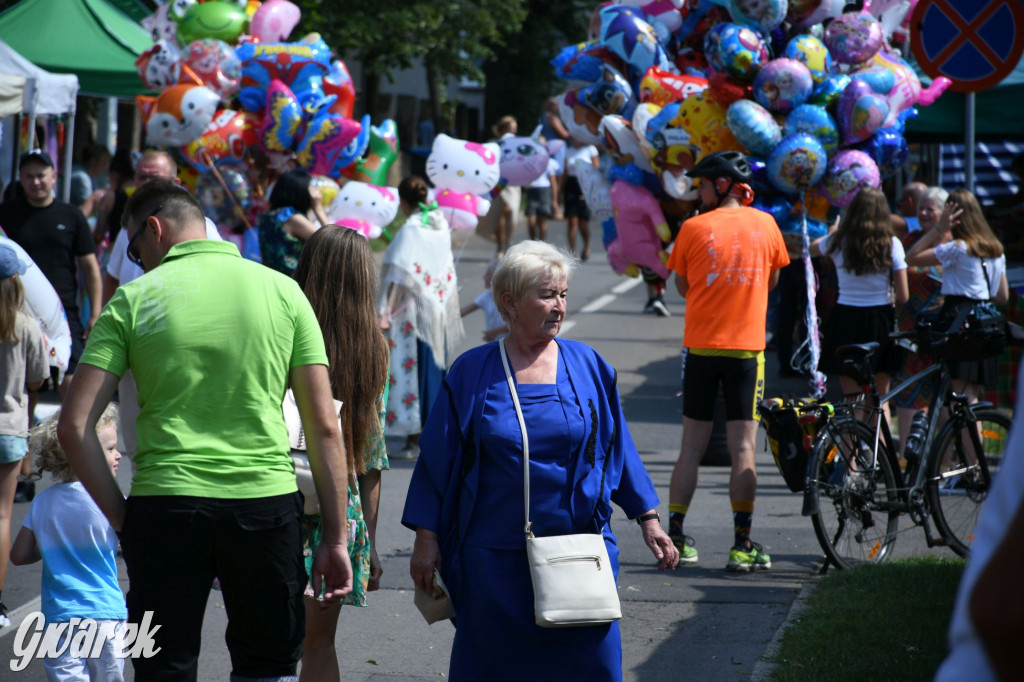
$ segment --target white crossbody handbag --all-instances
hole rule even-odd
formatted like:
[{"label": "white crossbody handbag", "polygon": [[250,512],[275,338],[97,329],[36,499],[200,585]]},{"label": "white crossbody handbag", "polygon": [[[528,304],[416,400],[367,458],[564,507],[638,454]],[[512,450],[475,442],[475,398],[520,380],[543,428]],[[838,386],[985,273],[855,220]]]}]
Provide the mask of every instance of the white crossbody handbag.
[{"label": "white crossbody handbag", "polygon": [[503,340],[498,342],[501,357],[522,433],[524,470],[525,529],[527,550],[534,592],[535,623],[542,627],[573,627],[606,624],[621,619],[621,609],[616,584],[604,539],[601,534],[589,533],[543,537],[535,537],[531,531],[530,502],[529,450],[527,431]]},{"label": "white crossbody handbag", "polygon": [[[295,468],[297,486],[304,498],[304,513],[308,515],[319,515],[319,501],[308,459],[305,433],[292,389],[288,388],[282,406],[283,415],[288,429],[289,437],[290,452]],[[342,405],[342,401],[334,400],[335,413],[339,415],[339,428],[340,426],[340,412]]]}]

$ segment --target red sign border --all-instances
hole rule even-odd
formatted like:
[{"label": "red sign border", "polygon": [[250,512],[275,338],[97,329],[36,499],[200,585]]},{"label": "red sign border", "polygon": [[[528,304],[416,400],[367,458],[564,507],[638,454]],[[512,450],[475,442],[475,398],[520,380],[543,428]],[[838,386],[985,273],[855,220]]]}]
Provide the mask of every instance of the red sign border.
[{"label": "red sign border", "polygon": [[[1009,6],[1015,21],[1016,29],[1014,44],[1008,59],[1001,69],[997,64],[995,74],[977,80],[967,81],[952,79],[951,90],[961,93],[979,92],[994,87],[1009,75],[1016,67],[1024,51],[1024,4],[1017,0],[1002,0],[1002,4]],[[935,62],[928,60],[924,52],[919,25],[923,20],[925,11],[934,5],[945,4],[945,0],[919,0],[911,15],[910,26],[911,49],[921,69],[932,78],[949,77],[940,71]]]}]

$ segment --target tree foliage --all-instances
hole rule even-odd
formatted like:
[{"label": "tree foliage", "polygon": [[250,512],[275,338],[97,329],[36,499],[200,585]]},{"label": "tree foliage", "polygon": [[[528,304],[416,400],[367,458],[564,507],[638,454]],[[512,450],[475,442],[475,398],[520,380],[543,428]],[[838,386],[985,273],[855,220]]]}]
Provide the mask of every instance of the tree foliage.
[{"label": "tree foliage", "polygon": [[486,119],[489,125],[505,114],[515,115],[520,124],[520,134],[529,134],[538,119],[544,100],[561,89],[549,62],[563,46],[586,40],[590,15],[595,3],[581,0],[529,0],[528,15],[519,34],[507,40],[495,50],[495,57],[485,64],[486,88]]},{"label": "tree foliage", "polygon": [[381,77],[391,77],[394,71],[411,67],[421,58],[429,75],[435,120],[441,118],[441,84],[448,78],[483,79],[481,63],[496,56],[494,49],[519,32],[527,13],[527,0],[378,0],[372,3],[325,3],[318,0],[296,0],[303,12],[303,20],[297,32],[319,31],[329,45],[342,55],[349,56],[360,62],[367,76],[363,94],[368,102],[374,102],[375,80]]}]

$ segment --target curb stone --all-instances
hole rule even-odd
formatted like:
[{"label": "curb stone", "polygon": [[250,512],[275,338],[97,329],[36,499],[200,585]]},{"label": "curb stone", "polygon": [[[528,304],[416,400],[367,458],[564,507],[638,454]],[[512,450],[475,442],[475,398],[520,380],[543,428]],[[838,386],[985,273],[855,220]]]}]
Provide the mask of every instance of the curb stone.
[{"label": "curb stone", "polygon": [[768,682],[778,665],[778,658],[782,637],[785,631],[795,623],[799,621],[801,617],[809,608],[808,599],[811,592],[816,586],[818,580],[811,580],[805,584],[791,606],[785,620],[773,637],[758,660],[750,677],[751,682]]}]

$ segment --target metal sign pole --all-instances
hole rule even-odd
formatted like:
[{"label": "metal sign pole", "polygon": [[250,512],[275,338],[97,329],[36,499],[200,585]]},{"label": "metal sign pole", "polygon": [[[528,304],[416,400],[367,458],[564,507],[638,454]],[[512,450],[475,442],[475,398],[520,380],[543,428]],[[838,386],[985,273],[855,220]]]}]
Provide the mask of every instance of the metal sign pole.
[{"label": "metal sign pole", "polygon": [[975,92],[966,93],[965,100],[965,180],[966,189],[973,194],[975,190]]}]

